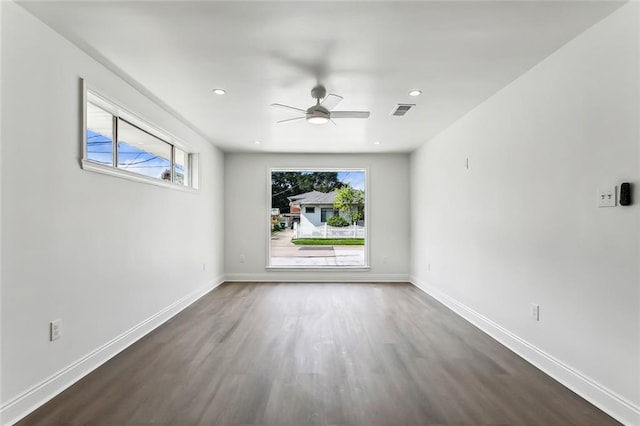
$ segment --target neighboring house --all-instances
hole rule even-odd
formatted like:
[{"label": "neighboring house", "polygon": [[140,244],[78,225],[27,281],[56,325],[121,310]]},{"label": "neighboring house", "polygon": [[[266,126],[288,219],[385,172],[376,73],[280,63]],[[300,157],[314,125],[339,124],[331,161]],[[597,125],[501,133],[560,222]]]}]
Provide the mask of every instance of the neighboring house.
[{"label": "neighboring house", "polygon": [[274,224],[278,224],[281,226],[287,226],[288,223],[285,216],[280,213],[280,209],[278,208],[272,208],[271,211],[271,223]]},{"label": "neighboring house", "polygon": [[[300,223],[300,209],[299,205],[295,205],[292,203],[292,199],[298,196],[293,197],[288,197],[290,204],[289,203],[290,208],[289,213],[284,215],[286,220],[287,227],[293,229],[294,223]],[[303,195],[305,194],[300,194]]]},{"label": "neighboring house", "polygon": [[288,197],[290,203],[291,213],[298,212],[300,219],[300,226],[304,228],[312,226],[323,226],[329,218],[335,215],[340,215],[348,221],[350,220],[349,216],[336,209],[333,204],[338,191],[333,191],[328,193],[324,193],[317,191],[310,192]]}]

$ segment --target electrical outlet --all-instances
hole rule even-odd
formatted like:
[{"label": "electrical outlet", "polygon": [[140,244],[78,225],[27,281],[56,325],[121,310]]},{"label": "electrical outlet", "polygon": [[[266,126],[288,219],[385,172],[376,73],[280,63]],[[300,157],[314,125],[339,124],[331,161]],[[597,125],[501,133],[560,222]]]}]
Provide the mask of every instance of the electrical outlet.
[{"label": "electrical outlet", "polygon": [[534,303],[532,303],[530,307],[531,308],[530,315],[531,313],[531,318],[535,321],[539,321],[539,305]]},{"label": "electrical outlet", "polygon": [[62,336],[61,331],[62,333],[61,326],[61,319],[57,319],[50,322],[50,341],[54,341],[60,339]]},{"label": "electrical outlet", "polygon": [[205,272],[206,270],[206,263],[202,263],[202,271]]},{"label": "electrical outlet", "polygon": [[245,261],[245,255],[243,254],[242,253],[239,257],[239,259],[240,263],[244,263]]},{"label": "electrical outlet", "polygon": [[430,272],[431,267],[429,262],[427,265],[427,272]]},{"label": "electrical outlet", "polygon": [[598,189],[598,207],[616,207],[616,187],[614,186],[612,187]]}]

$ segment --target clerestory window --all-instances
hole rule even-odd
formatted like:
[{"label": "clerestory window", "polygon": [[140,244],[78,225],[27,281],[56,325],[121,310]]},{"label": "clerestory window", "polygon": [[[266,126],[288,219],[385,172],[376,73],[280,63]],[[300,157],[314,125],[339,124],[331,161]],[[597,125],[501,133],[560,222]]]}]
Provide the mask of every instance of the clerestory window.
[{"label": "clerestory window", "polygon": [[178,188],[197,189],[197,154],[188,151],[185,146],[178,146],[178,141],[115,104],[92,92],[87,89],[85,104],[85,133],[83,168],[90,170],[149,183]]}]

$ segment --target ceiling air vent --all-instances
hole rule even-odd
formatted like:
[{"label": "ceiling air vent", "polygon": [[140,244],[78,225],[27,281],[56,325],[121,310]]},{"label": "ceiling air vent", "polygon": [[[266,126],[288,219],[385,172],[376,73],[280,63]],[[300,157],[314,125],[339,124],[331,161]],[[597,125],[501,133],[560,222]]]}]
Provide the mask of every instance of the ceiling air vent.
[{"label": "ceiling air vent", "polygon": [[392,111],[391,115],[396,116],[404,116],[411,108],[415,106],[415,104],[397,104]]}]

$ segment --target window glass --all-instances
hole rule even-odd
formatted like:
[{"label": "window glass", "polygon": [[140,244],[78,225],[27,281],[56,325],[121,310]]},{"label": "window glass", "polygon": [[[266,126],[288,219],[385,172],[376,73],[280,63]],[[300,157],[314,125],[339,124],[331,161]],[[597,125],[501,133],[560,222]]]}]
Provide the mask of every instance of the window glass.
[{"label": "window glass", "polygon": [[327,221],[327,219],[328,219],[334,215],[334,209],[332,208],[322,208],[321,211],[321,222],[323,223]]},{"label": "window glass", "polygon": [[85,116],[84,123],[85,143],[82,164],[83,169],[165,186],[165,182],[176,184],[176,186],[198,189],[198,155],[178,148],[174,146],[175,138],[161,130],[147,123],[97,94],[85,89]]},{"label": "window glass", "polygon": [[87,103],[86,149],[86,159],[93,162],[113,166],[113,116],[101,108],[91,103]]},{"label": "window glass", "polygon": [[170,181],[172,180],[171,173],[171,145],[159,139],[119,118],[118,123],[118,149],[117,154],[118,160],[117,167],[121,169],[128,170],[139,174]]},{"label": "window glass", "polygon": [[369,268],[369,261],[365,214],[366,208],[366,169],[270,169],[271,186],[270,191],[271,200],[269,220],[268,246],[269,250],[267,268]]},{"label": "window glass", "polygon": [[175,157],[174,158],[175,165],[174,178],[175,183],[183,185],[189,185],[185,178],[186,174],[186,168],[187,154],[183,151],[177,148],[174,148]]}]

